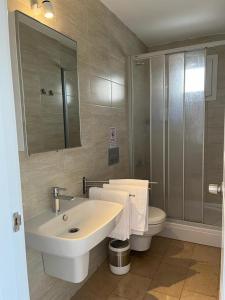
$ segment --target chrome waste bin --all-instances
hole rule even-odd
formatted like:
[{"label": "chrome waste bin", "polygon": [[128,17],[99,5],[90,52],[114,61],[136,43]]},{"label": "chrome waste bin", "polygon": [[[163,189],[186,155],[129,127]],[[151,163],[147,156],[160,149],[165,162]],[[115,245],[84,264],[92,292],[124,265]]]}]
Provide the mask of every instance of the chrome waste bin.
[{"label": "chrome waste bin", "polygon": [[109,265],[111,272],[117,275],[122,275],[128,273],[130,269],[130,244],[128,240],[123,241],[119,240],[111,240],[109,244]]}]

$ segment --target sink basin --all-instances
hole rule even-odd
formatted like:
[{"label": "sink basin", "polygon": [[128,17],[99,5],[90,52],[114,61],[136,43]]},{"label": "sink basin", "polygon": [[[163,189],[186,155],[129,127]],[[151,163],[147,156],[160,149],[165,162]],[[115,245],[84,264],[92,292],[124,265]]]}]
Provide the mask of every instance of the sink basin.
[{"label": "sink basin", "polygon": [[124,207],[119,203],[97,200],[92,200],[82,199],[84,200],[73,203],[66,207],[57,215],[50,211],[42,214],[30,220],[25,224],[26,240],[27,246],[42,252],[45,272],[53,276],[76,283],[81,281],[88,275],[89,257],[89,251],[107,237],[113,229],[115,225],[115,220]]}]

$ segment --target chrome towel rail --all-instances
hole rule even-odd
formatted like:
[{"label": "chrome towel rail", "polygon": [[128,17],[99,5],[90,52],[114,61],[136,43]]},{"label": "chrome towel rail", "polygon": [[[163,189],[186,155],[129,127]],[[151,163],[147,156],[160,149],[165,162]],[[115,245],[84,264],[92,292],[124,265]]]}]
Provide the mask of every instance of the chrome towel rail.
[{"label": "chrome towel rail", "polygon": [[[84,176],[82,180],[83,184],[83,194],[86,194],[88,190],[88,188],[93,187],[100,187],[104,184],[108,184],[109,182],[109,180],[103,180],[105,181],[97,180],[87,180],[86,176],[85,178]],[[149,183],[150,185],[154,184],[158,184],[158,182],[153,182],[149,181]],[[150,186],[149,188],[149,190],[151,190]]]}]

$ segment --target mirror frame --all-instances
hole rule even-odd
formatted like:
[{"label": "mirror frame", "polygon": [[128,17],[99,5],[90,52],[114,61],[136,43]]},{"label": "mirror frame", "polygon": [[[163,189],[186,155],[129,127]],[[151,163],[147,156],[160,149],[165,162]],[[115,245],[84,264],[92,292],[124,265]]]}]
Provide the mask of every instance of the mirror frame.
[{"label": "mirror frame", "polygon": [[[19,11],[16,11],[9,13],[10,46],[11,57],[12,61],[13,84],[15,103],[15,108],[17,129],[18,147],[20,152],[25,152],[27,156],[49,152],[53,151],[57,151],[82,147],[81,130],[80,105],[80,94],[79,75],[77,46],[77,42],[69,37],[44,24],[29,16]],[[63,44],[68,46],[76,51],[77,63],[76,67],[77,71],[77,90],[78,98],[79,128],[79,146],[73,147],[66,147],[53,150],[49,150],[41,152],[34,153],[30,153],[29,151],[26,128],[25,102],[25,98],[23,84],[22,65],[21,60],[20,45],[19,24],[21,22],[40,32],[49,36],[59,42],[63,40]]]}]

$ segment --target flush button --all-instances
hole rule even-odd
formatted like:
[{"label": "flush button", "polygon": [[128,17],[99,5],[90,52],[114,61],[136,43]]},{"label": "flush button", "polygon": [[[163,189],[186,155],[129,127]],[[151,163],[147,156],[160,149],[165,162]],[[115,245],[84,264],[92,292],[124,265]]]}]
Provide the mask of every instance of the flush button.
[{"label": "flush button", "polygon": [[109,148],[108,151],[108,165],[111,165],[119,163],[119,147],[112,147],[114,148]]}]

